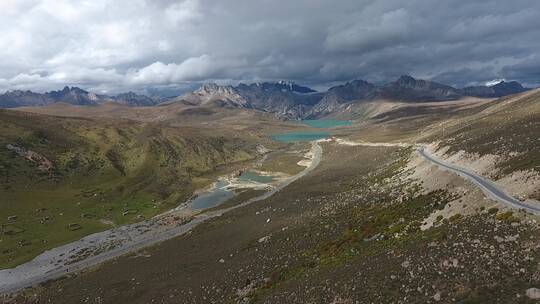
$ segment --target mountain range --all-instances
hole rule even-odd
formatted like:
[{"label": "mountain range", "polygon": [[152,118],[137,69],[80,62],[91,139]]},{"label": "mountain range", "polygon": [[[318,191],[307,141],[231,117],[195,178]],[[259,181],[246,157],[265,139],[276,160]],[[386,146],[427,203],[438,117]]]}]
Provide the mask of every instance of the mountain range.
[{"label": "mountain range", "polygon": [[310,118],[317,118],[349,108],[353,105],[369,101],[386,100],[404,102],[431,102],[457,100],[466,97],[491,98],[500,97],[523,92],[529,90],[516,82],[501,82],[492,86],[478,86],[459,89],[446,85],[431,81],[416,79],[410,76],[402,76],[395,81],[379,86],[363,80],[356,80],[332,87],[325,92],[317,92],[309,88],[285,82],[267,83],[241,84],[237,86],[220,86],[216,84],[206,84],[196,91],[180,96],[170,101],[183,103],[196,106],[210,106],[215,105],[227,107],[250,108],[272,113],[279,117],[291,119]]},{"label": "mountain range", "polygon": [[115,96],[101,95],[86,91],[77,87],[70,87],[66,86],[61,90],[44,93],[37,93],[30,91],[23,91],[19,90],[9,91],[0,95],[0,108],[10,108],[34,106],[44,106],[59,102],[75,105],[97,105],[102,103],[111,102],[133,106],[151,106],[156,105],[162,100],[159,98],[141,95],[131,92],[120,94]]},{"label": "mountain range", "polygon": [[404,102],[427,102],[457,100],[465,97],[492,98],[501,97],[522,92],[529,90],[516,81],[508,82],[503,81],[491,86],[472,86],[459,89],[454,87],[431,81],[416,79],[410,76],[402,76],[395,81],[380,85],[376,85],[363,80],[354,80],[341,85],[332,87],[325,92],[318,92],[310,88],[286,81],[245,84],[241,83],[237,86],[219,85],[212,83],[205,84],[195,91],[177,97],[165,99],[158,97],[151,97],[130,92],[112,96],[95,94],[76,87],[66,87],[62,90],[49,92],[41,94],[29,91],[9,91],[4,94],[0,95],[0,108],[10,108],[26,106],[45,106],[53,103],[60,102],[76,105],[97,105],[103,103],[110,102],[133,106],[154,106],[162,104],[181,103],[191,106],[240,108],[253,109],[273,113],[278,117],[290,119],[311,118],[319,117],[335,112],[354,104],[367,101],[386,100]]}]

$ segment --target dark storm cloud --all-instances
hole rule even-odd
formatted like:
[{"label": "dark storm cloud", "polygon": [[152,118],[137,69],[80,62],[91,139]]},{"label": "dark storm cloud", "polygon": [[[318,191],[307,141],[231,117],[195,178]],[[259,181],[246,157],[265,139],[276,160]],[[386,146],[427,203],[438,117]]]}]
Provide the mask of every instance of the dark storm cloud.
[{"label": "dark storm cloud", "polygon": [[193,83],[208,81],[230,82],[287,79],[318,86],[358,78],[379,82],[391,80],[403,73],[460,86],[485,82],[495,79],[514,79],[532,85],[539,85],[540,2],[532,0],[466,2],[459,0],[436,1],[424,0],[333,1],[311,0],[296,1],[200,0],[173,1],[111,0],[78,1],[73,0],[6,0],[0,2],[0,59],[0,89],[24,88],[42,90],[57,88],[65,84],[78,85],[98,91],[117,91],[158,87],[191,87]]}]

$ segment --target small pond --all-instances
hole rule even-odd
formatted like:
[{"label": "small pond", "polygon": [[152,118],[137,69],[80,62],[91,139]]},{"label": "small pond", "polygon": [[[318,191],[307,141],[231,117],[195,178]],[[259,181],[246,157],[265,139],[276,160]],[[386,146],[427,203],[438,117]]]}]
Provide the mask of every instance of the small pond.
[{"label": "small pond", "polygon": [[219,205],[231,198],[235,195],[233,191],[225,189],[228,183],[224,181],[218,181],[214,188],[206,192],[202,193],[188,203],[188,208],[195,210],[201,210],[211,208]]}]

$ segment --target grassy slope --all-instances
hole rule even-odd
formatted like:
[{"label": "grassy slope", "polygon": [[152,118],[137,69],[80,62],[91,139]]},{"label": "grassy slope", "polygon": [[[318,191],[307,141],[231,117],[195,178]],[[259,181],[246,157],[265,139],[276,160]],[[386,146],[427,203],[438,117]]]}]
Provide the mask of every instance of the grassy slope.
[{"label": "grassy slope", "polygon": [[[7,111],[0,111],[0,223],[2,227],[0,238],[0,267],[13,266],[29,259],[44,250],[109,227],[150,217],[183,201],[190,196],[193,190],[210,182],[207,177],[221,166],[250,159],[254,150],[254,145],[233,135],[214,131],[210,134],[204,131],[186,127],[175,128],[155,123],[140,123],[131,121],[64,118]],[[36,164],[21,157],[6,148],[7,143],[40,153],[54,163],[54,170],[41,171]],[[82,226],[79,230],[72,231],[67,228],[70,223]],[[10,216],[16,216],[17,220],[7,221]]]},{"label": "grassy slope", "polygon": [[[120,301],[174,303],[234,303],[241,302],[274,303],[347,303],[362,302],[387,303],[392,302],[415,303],[433,302],[437,294],[442,302],[489,303],[529,302],[524,293],[527,288],[538,287],[540,275],[537,262],[540,257],[535,247],[539,241],[538,228],[524,220],[517,226],[514,216],[477,208],[471,216],[454,216],[449,220],[440,220],[434,228],[423,232],[417,228],[427,214],[441,208],[454,197],[445,190],[422,193],[414,183],[406,182],[400,175],[411,151],[406,149],[333,146],[329,144],[324,147],[323,162],[315,171],[265,201],[234,211],[200,226],[187,235],[144,250],[144,254],[126,257],[75,277],[46,284],[38,298],[42,302],[71,303],[87,299],[111,304]],[[390,113],[387,118],[380,116],[377,123],[340,131],[344,135],[375,141],[412,141],[445,140],[447,135],[463,136],[459,141],[448,141],[451,146],[472,138],[463,148],[472,151],[478,147],[491,151],[509,141],[518,140],[506,147],[521,146],[532,135],[519,128],[530,126],[534,130],[534,122],[526,120],[538,112],[534,98],[509,106],[502,101],[481,104],[470,108],[411,110]],[[530,145],[522,152],[534,158],[536,144],[530,140]],[[524,131],[524,137],[516,136],[519,131]],[[496,128],[489,130],[482,122]],[[502,134],[504,142],[496,142]]]},{"label": "grassy slope", "polygon": [[537,138],[540,133],[540,90],[530,92],[511,96],[491,101],[487,100],[474,100],[463,102],[387,105],[385,109],[366,119],[364,123],[350,129],[344,129],[340,135],[363,140],[378,142],[394,141],[413,142],[441,142],[441,147],[448,146],[450,154],[462,150],[480,155],[495,154],[507,158],[498,164],[502,176],[518,170],[526,170],[531,169],[540,172],[540,143]]},{"label": "grassy slope", "polygon": [[[486,210],[480,210],[473,216],[452,218],[427,231],[418,230],[418,226],[426,215],[443,206],[454,197],[444,190],[420,193],[417,185],[403,180],[404,166],[411,151],[406,149],[352,147],[325,145],[323,162],[315,171],[268,199],[224,215],[196,228],[192,233],[145,250],[143,255],[132,255],[71,278],[46,284],[37,298],[41,302],[72,303],[84,300],[116,303],[120,301],[136,303],[338,303],[424,303],[431,302],[439,291],[442,302],[491,303],[525,302],[523,292],[536,282],[538,253],[531,249],[538,240],[537,229],[527,225],[516,226]],[[493,236],[505,237],[518,235],[516,241],[500,243]],[[16,303],[25,303],[22,296]]]},{"label": "grassy slope", "polygon": [[540,129],[540,90],[531,94],[520,95],[504,98],[493,102],[490,107],[470,117],[461,118],[455,123],[450,123],[442,135],[442,146],[450,146],[449,152],[455,152],[462,150],[472,153],[478,153],[479,155],[492,154],[508,156],[513,152],[518,154],[498,164],[502,170],[501,174],[507,174],[517,170],[533,169],[540,173],[540,143],[539,139]]},{"label": "grassy slope", "polygon": [[300,172],[306,168],[297,164],[297,163],[305,158],[296,151],[302,151],[303,153],[307,153],[310,147],[306,144],[300,144],[291,145],[291,149],[293,149],[294,153],[290,151],[276,151],[268,154],[265,160],[258,169],[263,171],[274,172],[281,172],[292,175],[296,174]]}]

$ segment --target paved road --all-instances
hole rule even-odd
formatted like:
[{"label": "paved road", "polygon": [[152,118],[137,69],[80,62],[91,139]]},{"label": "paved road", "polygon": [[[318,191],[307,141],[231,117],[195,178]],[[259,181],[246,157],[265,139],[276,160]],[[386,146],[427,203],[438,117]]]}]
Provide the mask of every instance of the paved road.
[{"label": "paved road", "polygon": [[501,188],[489,180],[463,168],[439,160],[425,151],[424,147],[419,147],[417,150],[421,156],[439,166],[456,173],[477,185],[491,198],[497,201],[510,206],[513,207],[526,210],[535,214],[540,214],[540,208],[529,205],[505,193]]},{"label": "paved road", "polygon": [[341,139],[335,139],[339,144],[355,146],[355,145],[368,146],[376,146],[387,147],[391,146],[400,147],[417,147],[417,152],[427,160],[443,168],[456,173],[466,179],[472,182],[481,188],[487,196],[501,203],[512,207],[526,210],[532,213],[540,215],[540,207],[536,207],[525,203],[504,192],[500,187],[489,180],[475,173],[455,165],[450,164],[438,159],[432,155],[425,151],[425,145],[404,143],[392,143],[378,142],[378,143],[359,141],[355,142]]}]

